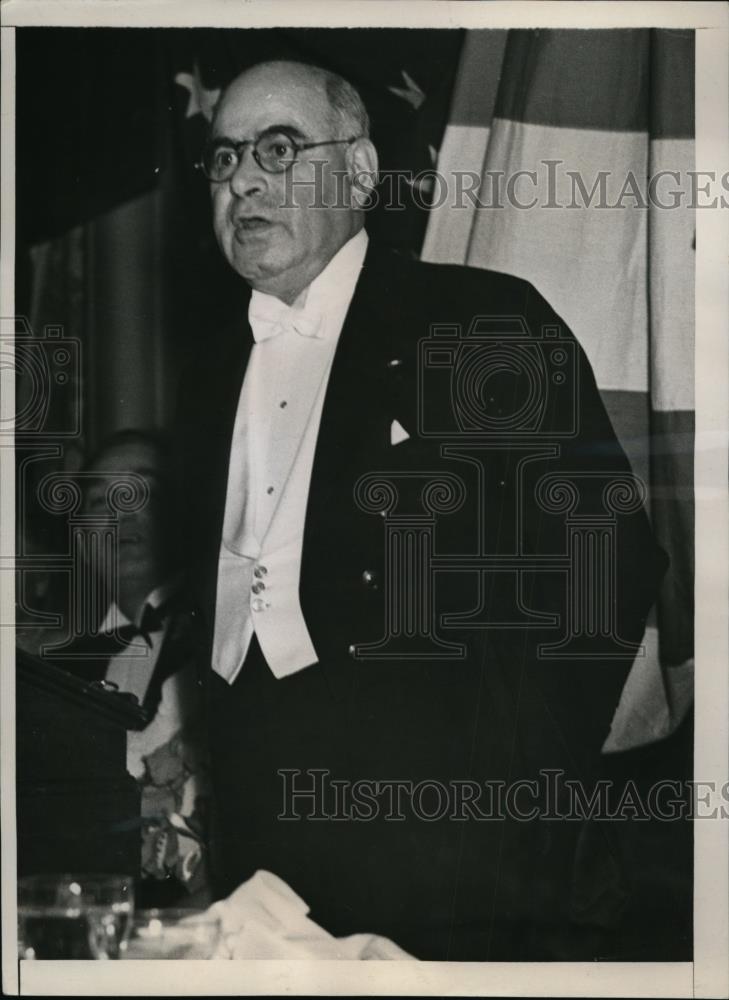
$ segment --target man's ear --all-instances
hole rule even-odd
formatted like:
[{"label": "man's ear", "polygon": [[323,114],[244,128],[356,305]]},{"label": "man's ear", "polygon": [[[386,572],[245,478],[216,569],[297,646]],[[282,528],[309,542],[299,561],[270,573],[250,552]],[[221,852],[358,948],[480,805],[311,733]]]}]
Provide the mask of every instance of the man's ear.
[{"label": "man's ear", "polygon": [[349,174],[352,200],[357,207],[364,208],[368,203],[377,183],[378,165],[378,159],[377,152],[372,142],[365,138],[359,138],[347,149]]}]

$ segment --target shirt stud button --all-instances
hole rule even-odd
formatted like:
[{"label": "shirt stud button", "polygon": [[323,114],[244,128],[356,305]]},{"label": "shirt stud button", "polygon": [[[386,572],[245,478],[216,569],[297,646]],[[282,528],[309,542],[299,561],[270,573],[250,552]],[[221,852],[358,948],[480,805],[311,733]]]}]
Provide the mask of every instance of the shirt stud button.
[{"label": "shirt stud button", "polygon": [[267,489],[267,493],[268,495],[272,495],[274,492],[274,488],[273,486],[269,486]]},{"label": "shirt stud button", "polygon": [[258,594],[262,592],[265,588],[265,584],[259,580],[258,582],[254,583],[251,589],[254,594]]},{"label": "shirt stud button", "polygon": [[266,566],[262,565],[257,565],[254,570],[254,577],[260,578],[266,575],[268,571]]},{"label": "shirt stud button", "polygon": [[287,402],[286,400],[282,400],[279,404],[279,405],[281,409],[285,409],[287,406]]},{"label": "shirt stud button", "polygon": [[258,598],[253,599],[251,603],[252,610],[255,612],[261,612],[265,610],[266,604],[262,598],[256,597]]}]

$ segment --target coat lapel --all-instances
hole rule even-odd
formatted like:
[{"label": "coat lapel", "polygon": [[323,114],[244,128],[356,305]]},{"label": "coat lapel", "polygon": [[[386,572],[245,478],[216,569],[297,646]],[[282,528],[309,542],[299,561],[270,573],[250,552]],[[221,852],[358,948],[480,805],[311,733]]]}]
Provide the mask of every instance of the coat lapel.
[{"label": "coat lapel", "polygon": [[[333,607],[342,596],[327,594],[329,580],[359,578],[367,563],[359,567],[363,553],[382,546],[382,521],[357,509],[353,487],[362,474],[383,470],[392,461],[405,462],[405,455],[390,445],[391,422],[396,417],[407,426],[409,420],[397,407],[400,397],[414,398],[414,384],[407,378],[409,389],[403,393],[399,385],[404,365],[392,366],[393,359],[402,360],[408,352],[404,342],[410,340],[412,360],[418,317],[400,315],[397,304],[406,284],[407,263],[389,252],[370,247],[340,336],[326,392],[310,485],[305,526],[300,587],[302,609],[333,694],[339,689],[342,678],[342,659],[347,659],[347,645],[357,637],[345,638]],[[322,643],[336,648],[334,655]]]},{"label": "coat lapel", "polygon": [[320,530],[338,514],[331,506],[337,484],[351,481],[351,474],[370,461],[376,461],[377,454],[389,446],[389,424],[388,361],[397,342],[398,318],[390,303],[396,292],[390,255],[370,247],[339,340],[330,375],[324,403],[309,492],[304,543],[304,560],[322,541]]}]

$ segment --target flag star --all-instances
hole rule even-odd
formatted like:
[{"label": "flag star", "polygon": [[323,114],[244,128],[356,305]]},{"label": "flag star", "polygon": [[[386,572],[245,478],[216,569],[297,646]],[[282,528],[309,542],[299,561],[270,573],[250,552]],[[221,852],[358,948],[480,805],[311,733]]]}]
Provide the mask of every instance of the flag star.
[{"label": "flag star", "polygon": [[221,93],[220,89],[207,90],[204,86],[200,75],[199,66],[196,60],[193,69],[193,73],[178,73],[175,77],[174,82],[188,90],[189,94],[188,104],[185,117],[189,118],[201,113],[208,122],[212,120],[213,109]]},{"label": "flag star", "polygon": [[406,87],[399,87],[389,86],[388,91],[405,100],[412,105],[415,110],[418,110],[425,100],[426,95],[404,69],[400,71]]}]

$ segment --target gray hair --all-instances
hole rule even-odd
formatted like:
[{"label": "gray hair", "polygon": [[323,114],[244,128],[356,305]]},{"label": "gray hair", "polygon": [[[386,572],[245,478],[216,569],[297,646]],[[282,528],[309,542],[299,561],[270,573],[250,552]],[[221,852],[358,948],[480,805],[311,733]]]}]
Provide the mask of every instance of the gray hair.
[{"label": "gray hair", "polygon": [[333,114],[335,126],[340,134],[340,138],[360,137],[369,138],[370,132],[370,124],[369,117],[361,97],[358,92],[349,82],[339,75],[327,70],[319,69],[320,73],[324,83],[326,92]]}]

